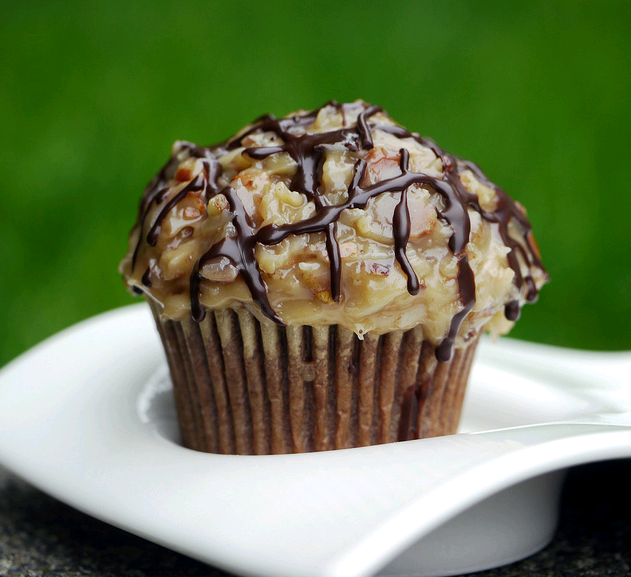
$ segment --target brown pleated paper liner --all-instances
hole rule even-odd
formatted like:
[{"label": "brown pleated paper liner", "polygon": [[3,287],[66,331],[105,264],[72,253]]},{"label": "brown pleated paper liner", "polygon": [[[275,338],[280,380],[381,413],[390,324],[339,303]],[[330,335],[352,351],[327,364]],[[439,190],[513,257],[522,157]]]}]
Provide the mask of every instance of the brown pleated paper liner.
[{"label": "brown pleated paper liner", "polygon": [[181,321],[161,319],[155,304],[153,310],[170,369],[183,444],[193,450],[229,454],[281,454],[347,448],[456,433],[477,340],[463,349],[455,349],[449,363],[436,361],[435,347],[423,339],[421,328],[378,336],[368,335],[361,341],[354,333],[336,325],[321,327],[283,327],[268,321],[261,322],[244,309],[209,311],[203,322],[197,323],[188,317]]}]

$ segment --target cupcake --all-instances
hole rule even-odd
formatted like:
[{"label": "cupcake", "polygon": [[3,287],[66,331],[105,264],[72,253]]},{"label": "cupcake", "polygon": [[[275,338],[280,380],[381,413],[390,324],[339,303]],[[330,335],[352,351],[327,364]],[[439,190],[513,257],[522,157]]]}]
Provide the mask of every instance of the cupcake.
[{"label": "cupcake", "polygon": [[145,190],[126,256],[119,267],[129,290],[145,296],[153,312],[169,365],[184,446],[200,451],[243,454],[274,454],[346,448],[450,434],[456,431],[475,349],[481,333],[506,334],[519,316],[523,303],[535,301],[547,277],[524,208],[486,178],[476,165],[445,152],[432,141],[397,125],[381,108],[359,101],[347,104],[331,102],[314,111],[299,111],[281,119],[266,115],[220,144],[204,148],[184,141],[175,142],[170,159]]}]

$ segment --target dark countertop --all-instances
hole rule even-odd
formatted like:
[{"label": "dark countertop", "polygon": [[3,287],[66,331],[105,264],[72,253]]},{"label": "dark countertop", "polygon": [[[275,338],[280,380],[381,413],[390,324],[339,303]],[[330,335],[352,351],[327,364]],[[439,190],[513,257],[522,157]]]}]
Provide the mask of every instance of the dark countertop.
[{"label": "dark countertop", "polygon": [[[221,577],[227,574],[95,520],[48,496],[0,468],[0,576],[23,577],[179,577],[190,576]],[[477,577],[521,577],[525,576],[558,577],[614,577],[631,575],[631,502],[628,497],[631,474],[631,459],[581,466],[570,471],[564,491],[560,525],[554,541],[543,551],[523,561],[502,568],[473,574]]]}]

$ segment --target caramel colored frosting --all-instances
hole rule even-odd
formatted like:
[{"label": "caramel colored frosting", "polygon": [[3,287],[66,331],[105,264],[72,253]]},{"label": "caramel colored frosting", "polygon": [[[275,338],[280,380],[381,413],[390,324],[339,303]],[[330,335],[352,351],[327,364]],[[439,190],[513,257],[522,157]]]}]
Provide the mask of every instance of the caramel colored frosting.
[{"label": "caramel colored frosting", "polygon": [[188,314],[200,322],[208,309],[246,307],[260,319],[288,325],[341,325],[361,336],[369,332],[376,334],[422,326],[424,337],[436,345],[438,360],[448,360],[453,346],[461,346],[483,330],[502,335],[511,328],[525,302],[534,301],[546,277],[524,208],[489,181],[476,165],[444,152],[435,143],[397,125],[382,109],[359,101],[348,104],[329,103],[317,110],[296,112],[282,119],[266,115],[225,142],[204,148],[180,140],[174,144],[171,159],[149,185],[142,198],[137,222],[130,235],[129,251],[119,267],[129,288],[160,304],[166,317],[177,320]]}]

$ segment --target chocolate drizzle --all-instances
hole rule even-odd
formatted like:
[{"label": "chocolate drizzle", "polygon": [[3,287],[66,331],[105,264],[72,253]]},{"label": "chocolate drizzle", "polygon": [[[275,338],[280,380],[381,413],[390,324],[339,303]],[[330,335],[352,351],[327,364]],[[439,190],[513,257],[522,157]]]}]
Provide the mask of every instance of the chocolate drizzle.
[{"label": "chocolate drizzle", "polygon": [[205,183],[208,181],[200,174],[194,179],[169,201],[159,214],[146,237],[146,241],[149,246],[155,246],[160,232],[162,223],[170,211],[190,193],[188,192],[193,192],[205,189]]},{"label": "chocolate drizzle", "polygon": [[[489,222],[497,223],[500,236],[509,249],[508,264],[515,271],[514,281],[519,290],[526,286],[525,301],[537,299],[537,288],[531,274],[522,275],[522,267],[543,269],[531,239],[529,222],[520,208],[504,191],[490,182],[476,165],[446,153],[433,142],[396,125],[370,123],[369,118],[382,111],[380,107],[354,104],[363,108],[352,126],[322,133],[309,133],[304,129],[315,121],[321,109],[278,119],[271,115],[262,116],[247,131],[214,147],[202,148],[186,143],[190,155],[204,159],[204,170],[193,179],[164,206],[144,239],[149,246],[155,246],[164,220],[171,210],[191,192],[199,192],[206,203],[217,194],[223,194],[228,201],[236,234],[224,238],[209,249],[195,265],[190,280],[191,315],[198,322],[204,319],[205,311],[200,302],[201,268],[211,260],[224,257],[234,266],[250,290],[253,299],[267,317],[283,325],[267,298],[267,288],[255,257],[256,245],[276,245],[291,235],[324,233],[330,266],[331,296],[336,303],[341,299],[341,258],[337,235],[337,221],[343,210],[354,208],[365,208],[369,200],[384,193],[399,193],[400,197],[393,214],[394,257],[407,277],[407,289],[411,295],[419,293],[420,283],[406,253],[411,227],[407,198],[408,187],[415,184],[434,191],[442,197],[445,208],[437,213],[453,230],[448,247],[458,259],[457,279],[462,309],[452,318],[448,334],[436,350],[437,359],[443,363],[450,359],[454,342],[463,321],[476,303],[475,279],[465,249],[470,239],[471,225],[468,209],[473,209]],[[314,203],[316,210],[312,216],[299,222],[257,228],[251,221],[236,191],[229,186],[222,188],[217,184],[221,172],[217,156],[241,147],[245,155],[258,160],[277,154],[287,153],[298,165],[288,188],[303,194]],[[362,188],[366,170],[365,151],[374,148],[373,133],[376,129],[403,139],[411,139],[431,149],[442,162],[443,170],[440,178],[410,171],[408,149],[400,148],[399,175]],[[326,149],[331,146],[342,147],[358,157],[345,202],[334,205],[329,203],[322,190],[322,175]],[[166,196],[166,165],[145,194],[139,215],[140,236],[133,254],[132,268],[143,239],[143,223],[153,203],[160,204]],[[476,195],[468,192],[461,181],[462,170],[470,170],[479,181],[497,191],[497,208],[491,213],[482,209]],[[272,146],[246,147],[242,144],[249,135],[272,132],[279,143]],[[505,316],[513,321],[519,316],[520,301],[513,300],[505,304]],[[523,244],[512,237],[507,230],[511,221],[523,234]],[[342,115],[345,124],[349,110],[335,102],[330,102]]]},{"label": "chocolate drizzle", "polygon": [[453,317],[447,337],[441,343],[436,350],[436,359],[441,362],[446,362],[451,358],[452,350],[459,328],[465,318],[472,309],[476,302],[475,293],[475,281],[473,272],[468,262],[468,256],[464,254],[458,263],[458,280],[460,291],[460,297],[463,308]]}]

